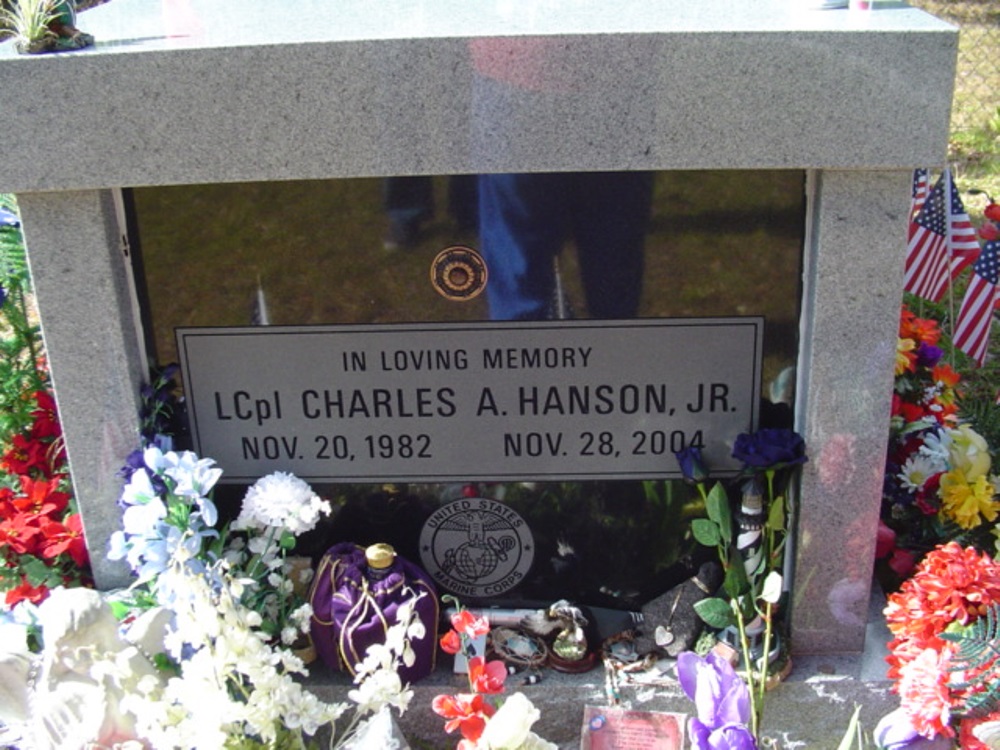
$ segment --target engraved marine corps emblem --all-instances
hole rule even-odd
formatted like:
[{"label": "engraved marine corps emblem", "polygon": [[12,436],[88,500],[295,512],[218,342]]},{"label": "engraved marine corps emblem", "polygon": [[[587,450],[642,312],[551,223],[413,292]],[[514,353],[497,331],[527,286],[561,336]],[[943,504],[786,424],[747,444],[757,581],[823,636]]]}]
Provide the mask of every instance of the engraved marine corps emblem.
[{"label": "engraved marine corps emblem", "polygon": [[501,502],[484,498],[464,498],[442,506],[424,524],[420,539],[420,551],[423,567],[441,587],[454,594],[475,597],[493,597],[508,591],[523,581],[531,566],[534,554],[533,538],[527,524],[518,513]]}]

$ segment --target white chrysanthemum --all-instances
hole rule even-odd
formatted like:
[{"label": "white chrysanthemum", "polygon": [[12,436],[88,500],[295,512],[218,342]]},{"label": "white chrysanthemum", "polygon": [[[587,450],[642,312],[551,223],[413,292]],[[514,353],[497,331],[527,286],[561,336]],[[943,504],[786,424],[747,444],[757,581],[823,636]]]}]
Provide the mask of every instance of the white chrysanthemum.
[{"label": "white chrysanthemum", "polygon": [[908,459],[897,476],[904,487],[911,490],[919,490],[933,476],[946,470],[947,466],[935,457],[924,455],[918,452]]},{"label": "white chrysanthemum", "polygon": [[281,528],[297,535],[313,529],[322,515],[330,513],[330,505],[315,494],[307,483],[291,474],[284,472],[276,472],[263,477],[250,487],[244,499],[241,511],[233,526],[237,530],[248,529]]}]

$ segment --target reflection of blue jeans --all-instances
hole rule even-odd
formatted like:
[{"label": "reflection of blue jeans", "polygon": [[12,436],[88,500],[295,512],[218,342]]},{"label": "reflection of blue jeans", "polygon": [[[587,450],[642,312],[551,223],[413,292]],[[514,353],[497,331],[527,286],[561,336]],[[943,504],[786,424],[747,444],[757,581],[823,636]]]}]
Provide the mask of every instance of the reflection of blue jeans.
[{"label": "reflection of blue jeans", "polygon": [[480,240],[489,275],[487,287],[490,315],[493,320],[535,320],[547,317],[554,290],[553,262],[568,237],[575,241],[589,317],[601,319],[634,318],[638,312],[643,268],[643,247],[651,204],[653,177],[650,172],[599,172],[589,173],[497,174],[479,176]]}]

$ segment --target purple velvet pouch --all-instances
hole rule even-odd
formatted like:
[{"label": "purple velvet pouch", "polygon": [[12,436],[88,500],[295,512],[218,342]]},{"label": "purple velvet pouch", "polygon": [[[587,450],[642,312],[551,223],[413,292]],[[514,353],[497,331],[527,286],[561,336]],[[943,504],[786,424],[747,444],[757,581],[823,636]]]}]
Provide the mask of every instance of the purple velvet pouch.
[{"label": "purple velvet pouch", "polygon": [[416,657],[412,666],[400,665],[398,672],[404,683],[413,683],[431,673],[434,668],[437,647],[438,603],[436,592],[428,575],[418,567],[397,555],[385,576],[375,580],[369,577],[364,548],[351,543],[341,543],[330,548],[321,559],[309,594],[312,607],[311,634],[318,655],[330,668],[346,671],[353,675],[370,644],[384,643],[387,630],[396,623],[396,613],[400,605],[424,593],[416,605],[416,615],[425,627],[425,637],[411,640],[411,647]]}]

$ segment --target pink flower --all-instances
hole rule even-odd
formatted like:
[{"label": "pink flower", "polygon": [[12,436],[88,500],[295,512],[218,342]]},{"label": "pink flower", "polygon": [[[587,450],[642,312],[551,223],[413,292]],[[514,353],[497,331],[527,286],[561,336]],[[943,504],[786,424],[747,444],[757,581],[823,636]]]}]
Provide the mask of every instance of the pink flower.
[{"label": "pink flower", "polygon": [[461,638],[458,633],[452,629],[447,632],[439,641],[439,645],[444,652],[450,654],[457,654],[461,649]]},{"label": "pink flower", "polygon": [[899,692],[902,706],[911,719],[914,728],[923,736],[929,738],[939,735],[955,737],[954,731],[949,725],[951,717],[951,705],[948,687],[948,673],[947,664],[951,653],[947,647],[940,652],[930,648],[924,650],[915,658],[901,668],[901,678],[899,682]]},{"label": "pink flower", "polygon": [[477,616],[468,610],[464,609],[451,616],[451,622],[452,626],[459,634],[464,635],[471,639],[487,634],[490,630],[490,626],[488,618],[484,616]]},{"label": "pink flower", "polygon": [[458,694],[456,695],[437,695],[432,702],[432,710],[439,715],[449,719],[444,726],[446,732],[451,733],[460,728],[463,737],[473,743],[477,741],[485,728],[487,719],[495,713],[495,709],[483,699],[483,695],[475,694]]},{"label": "pink flower", "polygon": [[503,662],[497,660],[488,662],[481,656],[475,656],[468,660],[468,671],[470,684],[477,693],[490,694],[497,694],[503,692],[507,671]]}]

